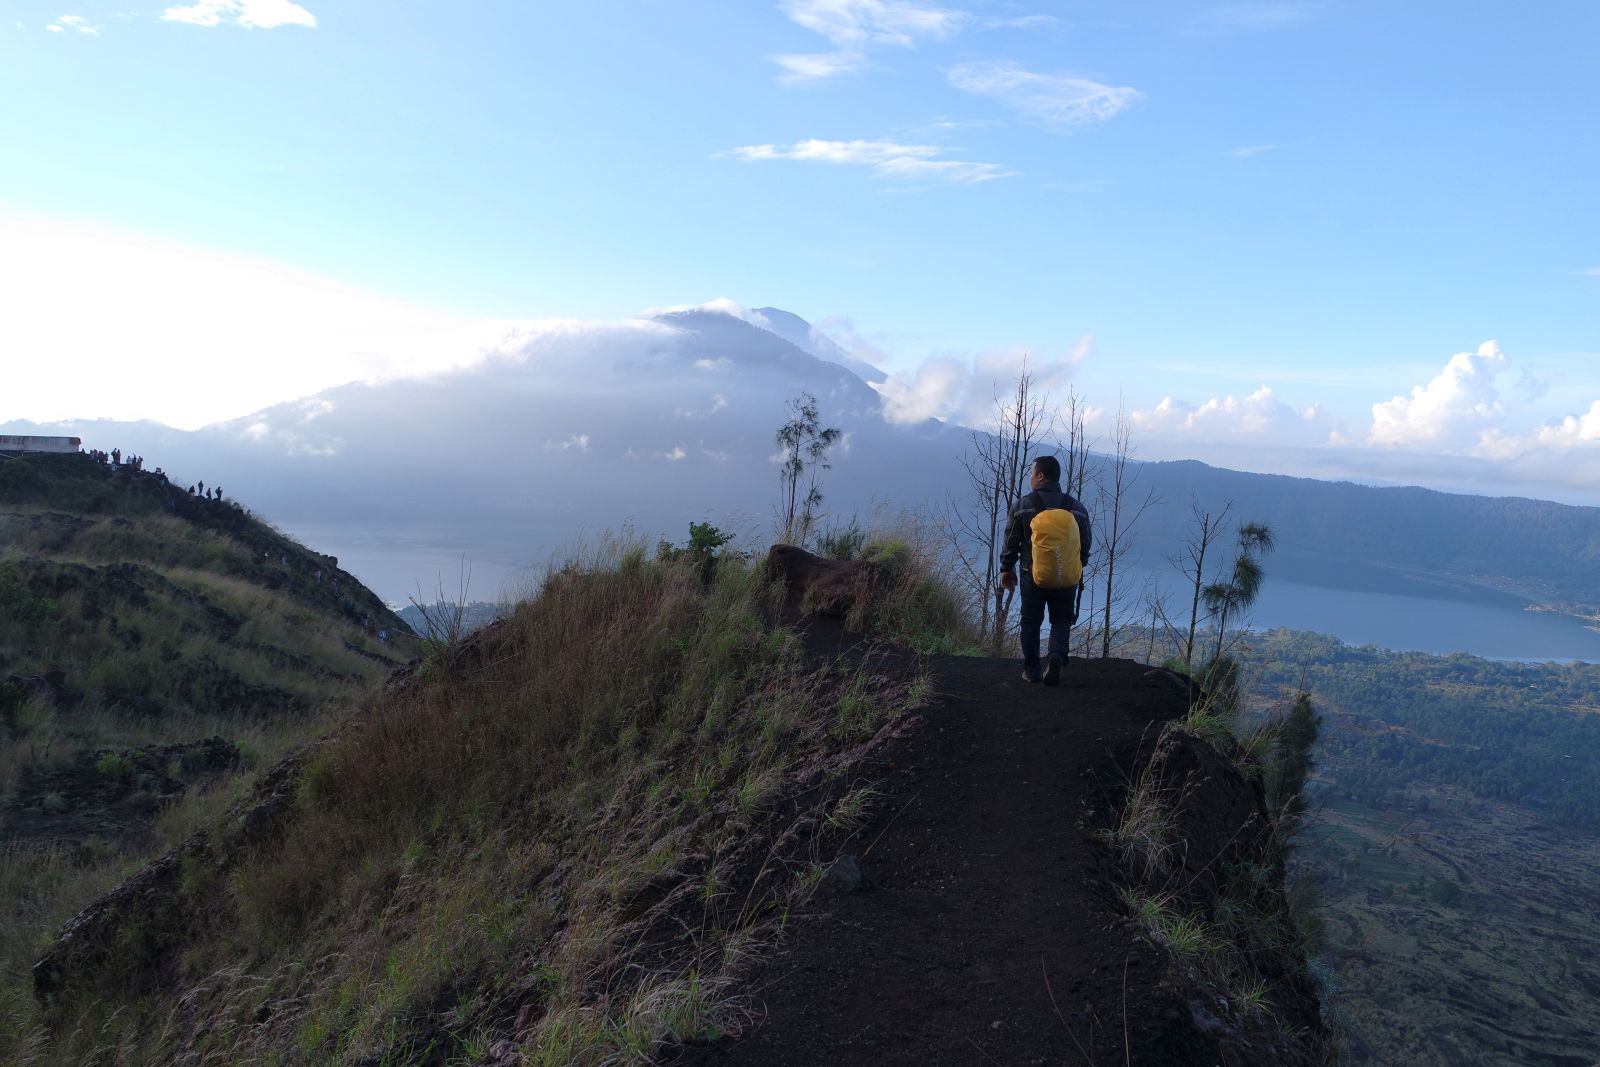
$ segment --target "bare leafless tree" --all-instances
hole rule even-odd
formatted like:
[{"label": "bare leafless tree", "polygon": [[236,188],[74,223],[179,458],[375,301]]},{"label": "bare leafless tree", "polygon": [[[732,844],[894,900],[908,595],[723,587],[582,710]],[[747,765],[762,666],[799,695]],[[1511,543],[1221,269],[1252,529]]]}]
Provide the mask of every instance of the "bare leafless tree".
[{"label": "bare leafless tree", "polygon": [[1000,581],[1000,558],[1008,519],[1024,492],[1024,482],[1036,446],[1048,435],[1054,422],[1045,398],[1034,391],[1031,375],[1024,369],[1010,392],[1002,394],[996,385],[992,431],[973,431],[968,453],[961,459],[968,481],[962,492],[950,500],[947,510],[946,532],[960,579],[970,591],[978,608],[980,629],[994,653],[1001,653],[1009,632],[1010,614],[1016,591],[1005,589]]},{"label": "bare leafless tree", "polygon": [[1192,587],[1191,612],[1183,648],[1186,667],[1192,669],[1195,638],[1205,583],[1205,560],[1210,549],[1222,532],[1226,518],[1231,508],[1231,501],[1215,513],[1202,509],[1197,501],[1191,501],[1193,524],[1180,554],[1171,561],[1173,565]]},{"label": "bare leafless tree", "polygon": [[1065,435],[1057,440],[1057,450],[1062,461],[1062,486],[1064,491],[1082,501],[1087,488],[1097,479],[1099,465],[1091,451],[1093,443],[1086,430],[1087,403],[1073,387],[1061,412],[1060,427]]},{"label": "bare leafless tree", "polygon": [[1111,452],[1106,461],[1101,486],[1101,534],[1099,541],[1104,571],[1103,620],[1101,638],[1101,657],[1110,658],[1115,621],[1113,614],[1121,602],[1116,581],[1118,563],[1124,559],[1132,547],[1134,531],[1140,518],[1155,501],[1154,490],[1147,490],[1141,498],[1135,497],[1140,468],[1130,466],[1133,457],[1132,428],[1124,409],[1120,405],[1111,433]]}]

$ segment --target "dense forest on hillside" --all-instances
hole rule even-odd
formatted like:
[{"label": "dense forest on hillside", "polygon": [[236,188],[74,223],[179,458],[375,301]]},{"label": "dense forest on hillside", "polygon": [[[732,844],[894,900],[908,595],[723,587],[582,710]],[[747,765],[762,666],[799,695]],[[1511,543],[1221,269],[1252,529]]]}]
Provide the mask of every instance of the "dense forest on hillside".
[{"label": "dense forest on hillside", "polygon": [[1463,788],[1478,797],[1526,805],[1557,821],[1600,828],[1600,763],[1592,757],[1600,748],[1600,665],[1579,663],[1524,663],[1490,660],[1464,654],[1442,656],[1351,646],[1324,635],[1278,630],[1251,636],[1249,659],[1259,665],[1264,691],[1309,688],[1328,715],[1329,726],[1319,744],[1319,760],[1341,793],[1385,806],[1420,778]]}]

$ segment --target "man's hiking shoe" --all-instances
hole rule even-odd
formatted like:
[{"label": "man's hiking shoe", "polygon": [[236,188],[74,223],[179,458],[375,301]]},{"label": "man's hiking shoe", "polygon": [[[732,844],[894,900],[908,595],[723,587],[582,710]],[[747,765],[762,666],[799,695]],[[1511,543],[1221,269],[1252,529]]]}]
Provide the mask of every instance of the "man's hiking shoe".
[{"label": "man's hiking shoe", "polygon": [[1043,683],[1048,686],[1058,686],[1060,681],[1062,668],[1062,658],[1057,654],[1052,654],[1048,656],[1042,676]]},{"label": "man's hiking shoe", "polygon": [[1038,683],[1041,679],[1041,672],[1039,666],[1024,665],[1022,672],[1022,677],[1025,682],[1030,683]]}]

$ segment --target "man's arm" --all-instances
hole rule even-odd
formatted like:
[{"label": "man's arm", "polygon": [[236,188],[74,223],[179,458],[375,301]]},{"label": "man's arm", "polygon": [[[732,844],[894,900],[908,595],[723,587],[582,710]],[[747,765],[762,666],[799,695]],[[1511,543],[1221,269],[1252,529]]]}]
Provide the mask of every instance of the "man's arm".
[{"label": "man's arm", "polygon": [[1080,553],[1081,563],[1087,567],[1090,556],[1092,545],[1092,533],[1091,524],[1085,511],[1081,509],[1081,504],[1079,509],[1073,511],[1079,529],[1080,539]]},{"label": "man's arm", "polygon": [[1002,544],[1000,567],[1002,573],[1013,572],[1022,551],[1023,540],[1029,531],[1031,520],[1036,511],[1031,502],[1031,493],[1021,499],[1009,518]]}]

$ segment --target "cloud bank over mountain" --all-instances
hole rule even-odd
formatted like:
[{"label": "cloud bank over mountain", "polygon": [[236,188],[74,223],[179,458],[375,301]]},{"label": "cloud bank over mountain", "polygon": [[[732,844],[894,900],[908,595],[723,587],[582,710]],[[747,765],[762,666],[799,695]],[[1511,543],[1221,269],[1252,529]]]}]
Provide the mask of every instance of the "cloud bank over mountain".
[{"label": "cloud bank over mountain", "polygon": [[[364,578],[397,600],[434,573],[455,574],[462,553],[472,559],[483,595],[565,548],[625,524],[647,538],[681,538],[688,522],[709,519],[757,543],[770,534],[779,473],[774,435],[789,400],[804,390],[817,397],[824,421],[846,433],[823,483],[834,522],[881,507],[941,507],[960,482],[958,462],[973,428],[991,425],[996,397],[1026,368],[1040,392],[1061,403],[1095,353],[1092,337],[1045,357],[1018,349],[934,357],[919,367],[885,373],[797,315],[720,300],[611,321],[553,320],[482,324],[445,333],[454,344],[437,362],[328,388],[188,432],[148,421],[0,425],[0,433],[53,429],[83,436],[88,446],[139,452],[184,484],[205,480],[328,551],[358,561]],[[1270,387],[1193,402],[1174,397],[1128,411],[1141,459],[1195,458],[1241,469],[1504,493],[1521,492],[1586,502],[1600,470],[1600,402],[1552,423],[1526,425],[1497,381],[1511,360],[1492,342],[1455,358],[1408,394],[1375,403],[1369,425],[1342,424],[1316,403],[1294,404]],[[1091,434],[1107,435],[1115,409],[1092,395],[1086,408]]]}]

